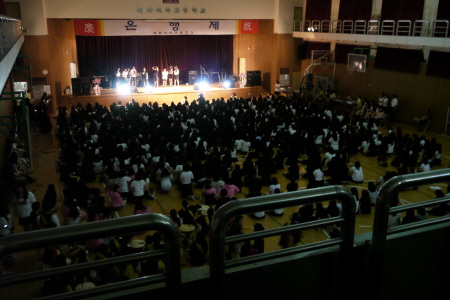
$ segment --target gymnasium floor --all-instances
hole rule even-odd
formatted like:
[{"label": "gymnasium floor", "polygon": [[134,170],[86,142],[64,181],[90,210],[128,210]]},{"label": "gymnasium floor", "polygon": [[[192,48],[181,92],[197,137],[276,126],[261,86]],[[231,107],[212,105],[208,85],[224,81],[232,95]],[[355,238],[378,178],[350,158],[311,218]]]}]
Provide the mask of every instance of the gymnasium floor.
[{"label": "gymnasium floor", "polygon": [[[39,134],[32,137],[34,170],[33,177],[37,177],[37,181],[27,186],[28,189],[34,191],[37,201],[42,201],[48,184],[53,183],[56,187],[57,193],[60,197],[65,186],[58,180],[59,176],[55,167],[59,152],[57,139],[53,132],[48,134]],[[359,154],[350,158],[351,162],[359,160],[363,168],[365,180],[362,184],[348,183],[345,188],[357,187],[360,195],[362,190],[367,188],[367,182],[376,180],[388,170],[396,171],[395,167],[383,167],[378,165],[376,159]],[[153,212],[167,215],[173,207],[178,210],[182,208],[180,193],[174,186],[169,194],[161,194],[156,185],[152,183],[156,193],[157,200],[148,200],[144,203],[151,208]],[[0,298],[5,299],[28,299],[42,296],[40,289],[42,281],[28,283],[24,285],[18,285],[0,289]],[[42,261],[38,250],[26,251],[28,252],[17,253],[17,264],[6,269],[14,274],[33,271],[42,269]],[[248,216],[244,216],[244,233],[252,232],[253,225],[257,222],[261,223],[266,229],[283,226],[289,219],[293,212],[297,211],[298,207],[286,208],[283,216],[275,217],[268,214],[261,220],[256,220]],[[428,186],[423,186],[415,190],[402,191],[399,195],[400,204],[408,204],[435,198],[433,189]],[[435,137],[438,143],[442,143],[442,164],[432,169],[448,167],[450,163],[450,139],[437,133],[428,132],[424,135],[429,139]],[[356,223],[355,234],[371,232],[373,223],[374,209],[372,209],[372,213],[368,215],[356,215]],[[328,233],[323,229],[312,229],[303,231],[302,245],[328,239]],[[278,245],[279,237],[265,238],[265,252],[274,251],[280,249]],[[284,192],[288,181],[282,174],[287,171],[286,167],[284,170],[279,170],[276,175]],[[404,134],[420,133],[408,126],[394,123],[390,125],[395,129],[400,125]],[[120,217],[133,215],[134,205],[129,205],[119,212]],[[62,201],[58,201],[57,206],[60,219],[63,225],[63,218],[61,213],[63,209]],[[20,233],[22,229],[18,222],[14,216],[15,234]],[[299,179],[299,189],[305,189],[308,181],[304,179]],[[91,187],[96,187],[104,191],[102,183],[97,182],[87,184]],[[243,199],[248,192],[248,188],[244,187],[242,193],[237,194],[238,199]],[[432,185],[441,187],[445,195],[447,184],[443,182]],[[183,254],[182,261],[187,265],[182,268],[188,268],[192,267]],[[195,196],[200,197],[201,190],[194,189]],[[263,187],[263,193],[268,193],[268,187]],[[379,129],[385,134],[386,125]],[[139,239],[144,239],[145,234],[134,238]],[[242,163],[245,159],[241,158],[238,163]],[[196,204],[200,201],[189,201]],[[301,173],[305,166],[301,165]],[[389,162],[393,159],[389,158]]]}]

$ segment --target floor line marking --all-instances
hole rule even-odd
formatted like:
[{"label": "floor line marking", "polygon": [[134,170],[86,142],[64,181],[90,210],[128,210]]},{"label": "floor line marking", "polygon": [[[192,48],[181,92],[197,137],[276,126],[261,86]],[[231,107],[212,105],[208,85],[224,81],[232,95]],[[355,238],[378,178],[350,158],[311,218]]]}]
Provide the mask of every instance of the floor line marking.
[{"label": "floor line marking", "polygon": [[326,235],[329,240],[330,238],[330,237],[328,233],[325,231],[327,230],[325,230],[322,228],[321,227],[322,232]]}]

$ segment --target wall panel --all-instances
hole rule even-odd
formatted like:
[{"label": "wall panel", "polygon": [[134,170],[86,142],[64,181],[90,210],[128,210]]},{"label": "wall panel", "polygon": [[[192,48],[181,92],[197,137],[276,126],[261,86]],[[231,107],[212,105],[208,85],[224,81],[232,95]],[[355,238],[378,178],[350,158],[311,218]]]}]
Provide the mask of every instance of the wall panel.
[{"label": "wall panel", "polygon": [[353,75],[349,75],[345,64],[338,64],[336,70],[338,95],[343,95],[348,92],[354,99],[359,94],[371,101],[378,101],[381,92],[385,92],[391,98],[393,94],[397,94],[399,101],[399,105],[396,117],[396,120],[402,123],[414,126],[417,124],[413,121],[413,117],[421,117],[426,109],[432,109],[432,122],[429,128],[436,132],[443,132],[445,124],[447,108],[450,107],[450,91],[448,87],[450,84],[450,79],[439,78],[426,75],[426,64],[422,62],[419,74],[413,74],[375,69],[373,66],[373,60],[370,60],[366,73],[358,73],[354,72]]},{"label": "wall panel", "polygon": [[[77,63],[76,47],[75,40],[73,20],[51,19],[47,19],[48,29],[49,35],[32,36],[26,35],[24,43],[21,50],[21,55],[28,55],[30,58],[32,77],[41,77],[45,76],[47,79],[47,84],[51,85],[53,103],[50,106],[51,109],[56,107],[57,103],[61,96],[66,86],[71,86],[71,81],[69,64],[72,62]],[[43,75],[42,70],[49,70],[48,75]],[[42,95],[33,95],[36,100]]]},{"label": "wall panel", "polygon": [[274,92],[274,86],[279,74],[279,69],[283,67],[289,67],[291,72],[296,70],[300,70],[301,62],[297,60],[296,53],[296,48],[300,42],[300,39],[295,39],[289,34],[273,34],[273,20],[260,20],[260,30],[259,34],[251,35],[234,35],[234,59],[233,66],[234,74],[238,73],[238,58],[246,57],[246,69],[251,71],[254,70],[260,70],[262,74],[262,85],[267,91]]}]

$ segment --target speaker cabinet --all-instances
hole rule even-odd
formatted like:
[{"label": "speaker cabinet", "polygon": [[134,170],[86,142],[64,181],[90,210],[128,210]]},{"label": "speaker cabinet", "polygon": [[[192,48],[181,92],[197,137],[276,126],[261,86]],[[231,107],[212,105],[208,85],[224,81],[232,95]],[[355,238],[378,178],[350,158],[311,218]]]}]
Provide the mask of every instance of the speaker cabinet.
[{"label": "speaker cabinet", "polygon": [[247,85],[248,87],[255,86],[260,86],[261,84],[261,71],[247,71]]},{"label": "speaker cabinet", "polygon": [[261,71],[257,70],[255,70],[254,73],[254,86],[261,86]]},{"label": "speaker cabinet", "polygon": [[297,57],[298,60],[302,60],[306,59],[307,50],[307,46],[306,44],[302,44],[298,46]]},{"label": "speaker cabinet", "polygon": [[87,77],[83,77],[82,79],[81,77],[82,94],[83,95],[90,95],[91,90],[91,86],[90,79]]},{"label": "speaker cabinet", "polygon": [[254,86],[254,72],[252,71],[247,71],[246,85],[249,86]]},{"label": "speaker cabinet", "polygon": [[71,79],[72,85],[72,95],[75,96],[81,96],[82,94],[82,88],[81,79],[79,78],[73,78]]},{"label": "speaker cabinet", "polygon": [[189,72],[189,81],[188,79],[189,84],[195,84],[197,82],[198,74],[197,76],[197,72],[196,70],[192,70],[190,71]]}]

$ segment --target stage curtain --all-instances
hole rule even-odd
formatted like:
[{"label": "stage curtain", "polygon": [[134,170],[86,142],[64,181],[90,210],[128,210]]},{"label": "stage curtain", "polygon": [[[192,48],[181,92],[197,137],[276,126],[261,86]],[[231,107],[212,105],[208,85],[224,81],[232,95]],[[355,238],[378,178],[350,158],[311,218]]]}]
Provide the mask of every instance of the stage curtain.
[{"label": "stage curtain", "polygon": [[450,20],[450,1],[448,0],[440,0],[438,6],[437,16],[437,20]]},{"label": "stage curtain", "polygon": [[423,51],[421,50],[394,48],[378,47],[374,66],[376,68],[394,71],[413,73],[418,74],[420,70],[420,63],[424,61]]},{"label": "stage curtain", "polygon": [[426,75],[446,78],[450,78],[450,52],[444,52],[431,50],[430,53],[427,66]]},{"label": "stage curtain", "polygon": [[[336,63],[347,64],[348,62],[348,54],[350,53],[354,53],[354,49],[357,48],[365,48],[369,49],[369,47],[367,46],[356,45],[346,44],[336,44],[335,51],[335,61]],[[360,51],[356,54],[363,54],[367,55],[367,50],[363,53]]]},{"label": "stage curtain", "polygon": [[0,15],[6,15],[6,11],[5,4],[4,0],[0,0]]},{"label": "stage curtain", "polygon": [[231,75],[233,59],[233,35],[209,35],[207,36],[110,36],[100,37],[76,36],[79,68],[79,76],[84,77],[98,75],[114,75],[118,68],[125,69],[135,66],[139,73],[143,67],[150,71],[152,66],[158,66],[160,70],[176,65],[180,70],[180,81],[187,82],[189,70],[196,70],[200,73],[200,64],[206,71],[225,72]]},{"label": "stage curtain", "polygon": [[305,20],[330,20],[331,12],[331,0],[307,0],[306,9]]},{"label": "stage curtain", "polygon": [[311,59],[311,51],[316,50],[330,50],[330,43],[320,42],[305,42],[306,46],[307,44],[306,50],[307,48],[306,58]]},{"label": "stage curtain", "polygon": [[371,19],[372,5],[372,0],[340,0],[338,20],[344,21],[345,20],[365,20],[367,21]]},{"label": "stage curtain", "polygon": [[403,20],[410,20],[414,22],[416,20],[421,20],[423,16],[424,4],[424,0],[383,0],[382,5],[381,16],[381,20],[396,20],[394,21]]}]

